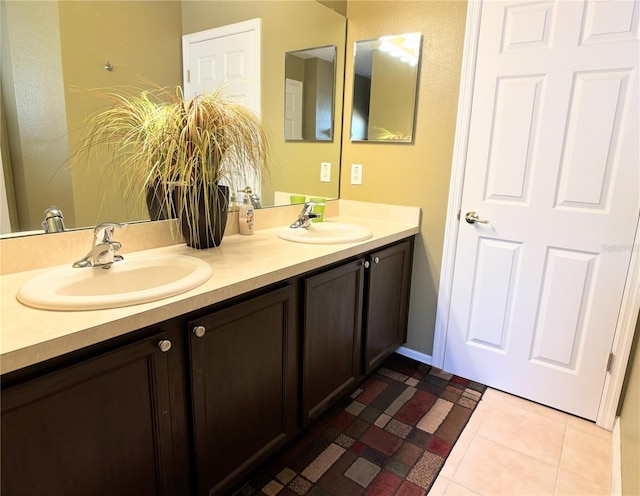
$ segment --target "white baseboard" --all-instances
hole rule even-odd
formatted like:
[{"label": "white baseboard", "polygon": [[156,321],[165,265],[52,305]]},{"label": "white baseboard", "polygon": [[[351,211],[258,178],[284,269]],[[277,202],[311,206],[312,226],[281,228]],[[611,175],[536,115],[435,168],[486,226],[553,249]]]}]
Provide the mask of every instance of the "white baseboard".
[{"label": "white baseboard", "polygon": [[620,429],[620,418],[616,416],[614,423],[612,434],[612,471],[611,492],[612,496],[622,496],[622,485],[621,462],[621,452]]},{"label": "white baseboard", "polygon": [[395,352],[399,354],[425,364],[430,365],[432,364],[432,356],[404,347],[400,347]]}]

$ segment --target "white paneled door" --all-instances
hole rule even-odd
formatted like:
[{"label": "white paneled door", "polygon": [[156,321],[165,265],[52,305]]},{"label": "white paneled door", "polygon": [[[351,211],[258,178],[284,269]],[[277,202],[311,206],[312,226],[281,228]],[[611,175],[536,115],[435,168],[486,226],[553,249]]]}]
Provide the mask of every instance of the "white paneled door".
[{"label": "white paneled door", "polygon": [[[259,114],[261,110],[260,105],[260,53],[261,23],[260,19],[253,19],[183,36],[183,86],[185,98],[189,98],[215,91],[222,91],[229,100],[239,103]],[[247,172],[243,178],[229,178],[230,187],[243,190],[248,185],[253,192],[260,195],[261,185],[258,178]]]},{"label": "white paneled door", "polygon": [[482,7],[463,192],[443,369],[488,385],[592,420],[596,418],[605,380],[607,363],[613,340],[639,216],[640,196],[638,34],[640,3],[632,1],[595,1],[484,2]]}]

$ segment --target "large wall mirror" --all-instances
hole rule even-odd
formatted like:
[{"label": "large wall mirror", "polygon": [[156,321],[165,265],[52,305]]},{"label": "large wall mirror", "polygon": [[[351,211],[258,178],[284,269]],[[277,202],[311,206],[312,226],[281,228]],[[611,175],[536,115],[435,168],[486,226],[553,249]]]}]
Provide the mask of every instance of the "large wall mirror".
[{"label": "large wall mirror", "polygon": [[336,46],[329,46],[292,51],[285,54],[285,94],[284,117],[284,134],[285,140],[323,141],[331,141],[333,137],[334,103],[335,95],[335,74]]},{"label": "large wall mirror", "polygon": [[[2,166],[13,230],[23,232],[40,229],[44,210],[52,204],[63,210],[66,228],[89,227],[103,221],[129,222],[149,219],[144,203],[129,204],[116,194],[114,184],[121,180],[106,170],[81,171],[69,166],[73,161],[74,151],[84,135],[83,127],[87,117],[104,103],[91,98],[83,89],[92,88],[144,87],[146,80],[160,86],[182,86],[182,36],[255,18],[261,18],[261,115],[271,138],[269,170],[261,185],[262,206],[276,205],[276,198],[289,199],[290,193],[337,199],[339,192],[340,140],[321,140],[314,143],[285,141],[283,124],[285,53],[305,48],[334,46],[335,82],[332,115],[342,115],[346,18],[316,0],[129,0],[114,2],[95,0],[2,0],[0,14],[2,98],[0,109]],[[321,163],[332,164],[331,181],[320,181]],[[341,135],[341,123],[332,120],[331,136]]]},{"label": "large wall mirror", "polygon": [[422,35],[418,33],[409,33],[404,35],[385,36],[372,40],[355,42],[354,63],[353,107],[351,122],[351,141],[386,142],[413,142],[414,124]]}]

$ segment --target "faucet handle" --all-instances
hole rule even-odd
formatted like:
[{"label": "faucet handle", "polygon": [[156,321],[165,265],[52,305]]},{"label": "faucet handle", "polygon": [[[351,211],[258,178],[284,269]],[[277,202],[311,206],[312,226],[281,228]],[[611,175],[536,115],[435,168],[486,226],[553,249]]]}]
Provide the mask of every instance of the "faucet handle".
[{"label": "faucet handle", "polygon": [[111,243],[112,241],[115,228],[125,228],[129,224],[123,223],[105,222],[96,226],[94,230],[94,237],[97,242],[102,243]]}]

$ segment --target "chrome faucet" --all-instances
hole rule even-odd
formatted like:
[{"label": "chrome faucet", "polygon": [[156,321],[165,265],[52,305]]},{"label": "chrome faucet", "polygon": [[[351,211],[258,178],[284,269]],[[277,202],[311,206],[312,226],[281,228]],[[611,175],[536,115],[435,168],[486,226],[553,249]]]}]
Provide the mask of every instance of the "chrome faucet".
[{"label": "chrome faucet", "polygon": [[44,211],[45,220],[42,223],[42,227],[45,233],[53,233],[66,231],[65,230],[62,211],[55,206],[51,206]]},{"label": "chrome faucet", "polygon": [[322,215],[313,212],[313,208],[318,204],[314,202],[306,202],[303,207],[296,221],[290,225],[290,228],[300,228],[309,229],[311,223],[311,219],[320,217]]},{"label": "chrome faucet", "polygon": [[122,255],[116,255],[116,253],[121,247],[121,243],[113,240],[115,228],[124,228],[128,224],[123,224],[107,222],[95,226],[92,250],[84,257],[73,264],[73,268],[79,268],[99,266],[105,269],[110,268],[113,263],[123,260]]}]

